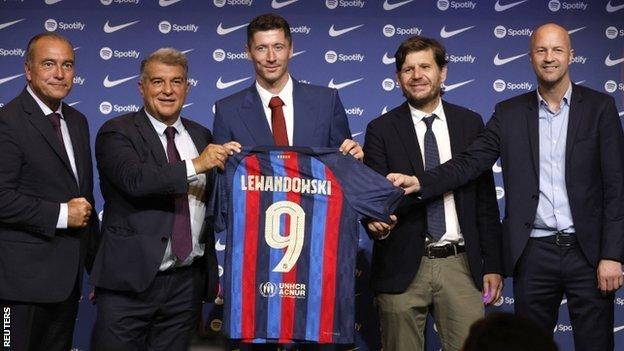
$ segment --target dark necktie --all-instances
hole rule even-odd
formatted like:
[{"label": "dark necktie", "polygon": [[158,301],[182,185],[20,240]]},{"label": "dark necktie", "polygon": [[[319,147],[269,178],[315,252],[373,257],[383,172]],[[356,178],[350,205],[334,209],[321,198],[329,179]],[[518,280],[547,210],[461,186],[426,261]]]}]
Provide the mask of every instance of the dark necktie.
[{"label": "dark necktie", "polygon": [[61,128],[61,115],[55,112],[48,115],[47,116],[48,119],[52,125],[54,129],[58,139],[61,145],[63,150],[66,152],[66,150],[62,133]]},{"label": "dark necktie", "polygon": [[289,146],[288,138],[285,121],[284,113],[282,107],[284,104],[282,100],[277,96],[275,96],[270,99],[269,106],[271,110],[271,118],[273,138],[276,145],[281,146]]},{"label": "dark necktie", "polygon": [[[426,206],[428,231],[434,241],[438,241],[445,234],[446,230],[443,196],[441,196],[431,200]],[[436,139],[432,129],[432,123],[437,116],[434,113],[434,115],[422,118],[427,127],[424,137],[425,170],[429,170],[434,168],[440,164],[439,153]]]},{"label": "dark necktie", "polygon": [[[174,216],[171,240],[172,251],[180,261],[184,261],[188,257],[192,250],[192,239],[190,221],[190,213],[187,193],[175,196]],[[180,157],[174,142],[175,135],[178,131],[173,127],[169,126],[164,130],[167,138],[167,150],[168,162],[172,163],[180,161]]]}]

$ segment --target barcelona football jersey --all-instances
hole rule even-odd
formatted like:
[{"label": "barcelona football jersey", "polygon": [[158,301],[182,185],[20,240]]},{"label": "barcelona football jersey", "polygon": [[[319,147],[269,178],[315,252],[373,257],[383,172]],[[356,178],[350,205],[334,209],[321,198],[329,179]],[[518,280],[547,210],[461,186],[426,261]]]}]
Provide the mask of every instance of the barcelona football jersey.
[{"label": "barcelona football jersey", "polygon": [[216,225],[226,230],[226,245],[224,275],[224,330],[229,337],[249,342],[286,342],[308,341],[322,343],[353,343],[354,325],[354,291],[359,219],[366,217],[387,221],[404,192],[348,154],[343,156],[337,149],[321,148],[263,147],[244,151],[229,157],[224,174],[217,176]]}]

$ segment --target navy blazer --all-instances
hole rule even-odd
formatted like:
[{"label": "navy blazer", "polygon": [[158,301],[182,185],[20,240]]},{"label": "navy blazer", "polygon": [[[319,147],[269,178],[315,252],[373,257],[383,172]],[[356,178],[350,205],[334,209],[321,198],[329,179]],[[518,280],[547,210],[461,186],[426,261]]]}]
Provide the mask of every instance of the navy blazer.
[{"label": "navy blazer", "polygon": [[[150,286],[160,267],[171,232],[174,214],[174,195],[187,193],[188,187],[185,162],[168,163],[165,151],[155,130],[143,109],[138,112],[124,115],[107,121],[100,129],[97,135],[95,149],[102,193],[105,201],[102,225],[102,239],[94,264],[91,279],[95,286],[112,290],[142,292]],[[204,297],[206,301],[211,301],[216,296],[218,283],[216,255],[214,248],[212,217],[206,215],[200,241],[205,243],[204,258],[198,258],[207,272],[208,288]],[[182,122],[189,133],[199,153],[213,140],[210,131],[195,122],[182,118]],[[207,177],[206,200],[211,189],[211,177]]]},{"label": "navy blazer", "polygon": [[0,300],[8,300],[41,303],[52,303],[64,301],[71,293],[78,278],[81,282],[85,262],[89,270],[98,238],[98,226],[97,213],[94,209],[87,228],[56,229],[60,206],[73,198],[85,197],[94,207],[92,163],[88,125],[85,116],[66,104],[62,104],[62,112],[67,125],[74,153],[78,177],[77,181],[64,148],[58,139],[52,126],[32,96],[25,90],[0,110],[0,149],[2,153],[0,164]]},{"label": "navy blazer", "polygon": [[[565,160],[565,180],[574,224],[580,248],[591,265],[596,266],[600,258],[621,261],[624,251],[624,138],[614,99],[610,96],[579,85],[573,85],[567,133]],[[497,104],[493,115],[484,131],[466,151],[444,164],[419,177],[422,185],[421,197],[425,199],[461,185],[492,165],[500,155],[506,194],[506,203],[503,223],[503,253],[506,272],[512,274],[528,240],[536,214],[539,196],[539,152],[538,103],[536,91],[532,91]]]},{"label": "navy blazer", "polygon": [[[476,287],[482,289],[484,273],[502,273],[501,242],[501,229],[492,171],[487,169],[478,179],[456,189],[453,192],[459,223],[465,243],[470,271]],[[397,225],[385,240],[374,240],[371,279],[373,290],[378,293],[403,293],[417,274],[424,250],[427,229],[426,206],[410,197],[405,197],[395,212],[398,218]],[[364,163],[384,176],[392,172],[421,176],[424,172],[424,168],[419,145],[409,106],[407,102],[370,122],[367,128],[364,149],[365,154]],[[477,136],[483,128],[483,121],[478,114],[462,107],[442,101],[446,118],[453,157],[466,148]]]},{"label": "navy blazer", "polygon": [[[345,111],[338,95],[337,90],[319,86],[300,83],[293,79],[294,131],[293,146],[324,147],[339,147],[346,138],[350,140],[351,136]],[[250,87],[216,102],[215,107],[215,116],[213,129],[215,142],[219,144],[234,140],[246,146],[274,145],[273,136],[263,109],[260,97],[254,83]]]}]

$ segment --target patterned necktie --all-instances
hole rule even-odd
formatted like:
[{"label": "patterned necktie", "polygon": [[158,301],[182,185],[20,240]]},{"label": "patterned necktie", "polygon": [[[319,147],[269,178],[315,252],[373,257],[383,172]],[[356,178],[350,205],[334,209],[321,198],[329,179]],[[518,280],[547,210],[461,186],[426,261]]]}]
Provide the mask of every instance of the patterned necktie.
[{"label": "patterned necktie", "polygon": [[46,116],[52,125],[56,133],[58,139],[64,151],[66,152],[66,150],[62,133],[61,128],[61,115],[58,113],[54,112]]},{"label": "patterned necktie", "polygon": [[[192,250],[192,239],[190,221],[190,212],[187,194],[175,195],[173,227],[172,229],[171,246],[173,252],[180,261],[184,261],[188,257]],[[175,135],[178,131],[173,127],[169,126],[164,130],[167,138],[167,150],[168,162],[172,163],[180,161],[180,157],[174,142]]]},{"label": "patterned necktie", "polygon": [[[434,241],[439,241],[446,231],[445,215],[444,210],[443,195],[442,196],[432,199],[426,206],[428,231]],[[435,114],[422,118],[427,127],[424,137],[425,170],[429,170],[434,168],[440,164],[439,153],[436,139],[432,129],[432,123],[437,116]]]},{"label": "patterned necktie", "polygon": [[289,145],[287,132],[286,129],[284,113],[282,107],[284,104],[282,100],[277,96],[275,96],[270,99],[269,106],[271,110],[271,116],[272,130],[274,141],[277,146],[287,146]]}]

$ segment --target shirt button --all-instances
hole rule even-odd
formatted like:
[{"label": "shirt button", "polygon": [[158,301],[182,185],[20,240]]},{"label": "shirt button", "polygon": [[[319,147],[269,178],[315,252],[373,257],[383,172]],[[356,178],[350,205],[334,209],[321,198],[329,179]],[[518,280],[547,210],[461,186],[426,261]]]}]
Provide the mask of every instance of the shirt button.
[{"label": "shirt button", "polygon": [[558,214],[561,212],[558,210],[556,210],[555,213]]}]

